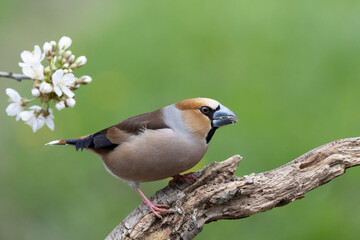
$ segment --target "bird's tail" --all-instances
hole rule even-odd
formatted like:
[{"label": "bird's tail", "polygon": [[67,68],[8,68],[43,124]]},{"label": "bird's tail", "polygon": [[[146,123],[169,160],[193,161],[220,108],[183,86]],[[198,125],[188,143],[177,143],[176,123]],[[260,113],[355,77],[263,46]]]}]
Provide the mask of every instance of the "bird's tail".
[{"label": "bird's tail", "polygon": [[84,136],[76,138],[71,139],[55,140],[45,144],[46,145],[73,145],[77,146],[78,141],[79,142],[82,142],[83,140],[89,136],[90,135],[85,135],[87,136]]},{"label": "bird's tail", "polygon": [[56,140],[49,142],[44,145],[66,145],[67,144],[66,141],[68,140]]}]

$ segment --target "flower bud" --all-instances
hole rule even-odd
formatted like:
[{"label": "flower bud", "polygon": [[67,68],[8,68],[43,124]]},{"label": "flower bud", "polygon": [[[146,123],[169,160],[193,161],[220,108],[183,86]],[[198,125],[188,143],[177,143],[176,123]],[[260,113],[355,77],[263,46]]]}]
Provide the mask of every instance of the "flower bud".
[{"label": "flower bud", "polygon": [[56,56],[52,59],[54,60],[50,62],[50,66],[52,69],[56,69],[56,65],[57,57]]},{"label": "flower bud", "polygon": [[43,49],[45,54],[47,58],[51,57],[52,46],[51,45],[49,42],[45,42],[43,46]]},{"label": "flower bud", "polygon": [[78,66],[76,67],[81,67],[82,66],[87,62],[87,58],[85,56],[81,56],[77,58],[75,62],[75,64]]},{"label": "flower bud", "polygon": [[32,95],[35,97],[39,97],[41,93],[40,92],[38,88],[33,88],[31,91]]},{"label": "flower bud", "polygon": [[59,49],[61,50],[65,50],[70,47],[72,42],[71,38],[64,36],[59,40]]},{"label": "flower bud", "polygon": [[61,101],[55,104],[56,109],[60,111],[61,110],[65,108],[65,104],[64,101]]},{"label": "flower bud", "polygon": [[71,56],[72,54],[73,53],[69,50],[64,53],[64,58],[67,58]]},{"label": "flower bud", "polygon": [[66,102],[66,106],[69,107],[74,107],[76,102],[74,98],[68,98],[64,101]]},{"label": "flower bud", "polygon": [[54,57],[56,56],[56,51],[57,43],[55,41],[51,41],[50,44],[52,48],[51,51],[51,56]]},{"label": "flower bud", "polygon": [[75,59],[75,57],[76,56],[72,55],[68,58],[68,62],[70,66],[74,61]]},{"label": "flower bud", "polygon": [[49,83],[43,82],[40,84],[40,92],[42,93],[46,93],[44,94],[52,92],[52,87]]},{"label": "flower bud", "polygon": [[92,80],[93,79],[89,76],[85,75],[83,76],[78,79],[77,80],[76,82],[80,84],[87,84],[91,82]]}]

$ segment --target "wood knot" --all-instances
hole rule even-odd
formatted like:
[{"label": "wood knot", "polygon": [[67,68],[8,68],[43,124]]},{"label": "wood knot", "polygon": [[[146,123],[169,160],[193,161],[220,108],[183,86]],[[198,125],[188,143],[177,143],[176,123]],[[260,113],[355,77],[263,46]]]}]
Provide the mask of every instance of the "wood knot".
[{"label": "wood knot", "polygon": [[305,163],[300,164],[299,168],[302,169],[307,168],[311,166],[315,165],[320,162],[327,158],[331,155],[332,155],[332,152],[326,152],[318,151],[320,152],[316,153],[310,157],[309,161],[303,162]]}]

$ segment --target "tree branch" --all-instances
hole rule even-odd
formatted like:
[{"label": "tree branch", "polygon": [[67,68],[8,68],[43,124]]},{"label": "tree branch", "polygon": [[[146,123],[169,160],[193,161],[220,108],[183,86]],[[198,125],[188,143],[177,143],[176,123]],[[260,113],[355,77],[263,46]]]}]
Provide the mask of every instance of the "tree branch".
[{"label": "tree branch", "polygon": [[237,178],[234,173],[242,157],[238,155],[232,157],[222,162],[214,162],[203,169],[195,173],[198,179],[193,183],[178,183],[169,185],[156,193],[151,200],[157,203],[165,203],[172,207],[175,213],[164,215],[161,220],[157,218],[142,204],[137,208],[107,236],[106,240],[135,239],[193,239],[202,229],[204,224],[221,219],[238,219],[248,217],[257,213],[267,211],[275,207],[283,206],[293,201],[304,197],[305,193],[320,186],[345,173],[345,169],[360,165],[360,137],[339,140],[323,145],[276,169],[266,172]]},{"label": "tree branch", "polygon": [[23,80],[31,80],[31,78],[25,75],[21,74],[15,74],[11,72],[0,72],[0,77],[7,78],[15,79],[16,81],[21,82]]}]

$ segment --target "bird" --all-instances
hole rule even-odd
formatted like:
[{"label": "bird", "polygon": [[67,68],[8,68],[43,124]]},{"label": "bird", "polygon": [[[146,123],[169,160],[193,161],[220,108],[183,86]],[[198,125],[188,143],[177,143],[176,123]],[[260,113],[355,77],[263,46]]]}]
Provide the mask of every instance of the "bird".
[{"label": "bird", "polygon": [[75,138],[51,141],[45,145],[66,145],[75,146],[76,151],[85,149],[97,154],[103,162],[106,169],[112,175],[129,183],[129,185],[137,191],[142,198],[142,202],[159,218],[162,218],[161,213],[170,213],[169,206],[162,204],[156,204],[151,202],[140,189],[140,183],[155,181],[171,177],[182,180],[195,178],[189,174],[180,174],[196,165],[203,157],[216,130],[220,127],[238,122],[238,117],[229,109],[217,101],[209,98],[190,98],[154,111],[138,115],[124,120],[117,124],[91,134]]}]

